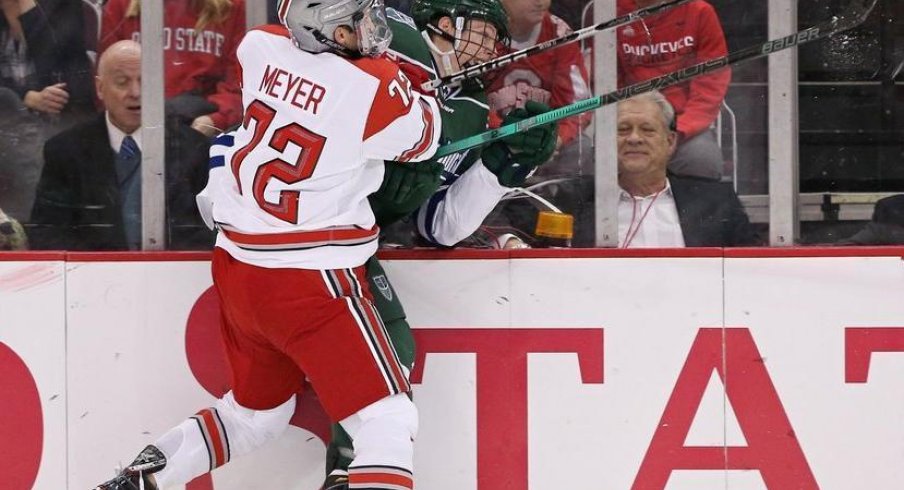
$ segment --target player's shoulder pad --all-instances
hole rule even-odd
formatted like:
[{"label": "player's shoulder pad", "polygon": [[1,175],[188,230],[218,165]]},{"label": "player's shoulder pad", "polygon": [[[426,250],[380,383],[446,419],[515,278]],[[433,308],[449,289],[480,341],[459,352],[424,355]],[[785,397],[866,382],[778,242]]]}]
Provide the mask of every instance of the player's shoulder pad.
[{"label": "player's shoulder pad", "polygon": [[[280,44],[286,41],[291,42],[291,35],[286,27],[280,25],[274,24],[258,25],[250,29],[243,35],[241,40],[238,45],[237,52],[240,59],[244,59],[243,54],[250,49],[256,49],[259,43],[263,43],[263,45]],[[259,55],[252,57],[252,59],[259,57]]]},{"label": "player's shoulder pad", "polygon": [[291,35],[288,30],[288,29],[281,25],[273,24],[266,24],[253,27],[244,33],[239,44],[240,52],[250,38],[265,39],[269,38],[273,40],[280,39],[286,39],[291,41]]},{"label": "player's shoulder pad", "polygon": [[417,28],[412,19],[406,15],[393,9],[387,9],[387,15],[388,23],[393,35],[387,54],[401,59],[408,62],[413,62],[432,72],[432,55],[421,33]]},{"label": "player's shoulder pad", "polygon": [[408,27],[414,31],[418,30],[414,19],[408,15],[394,8],[388,7],[385,9],[387,19],[390,25],[395,24],[400,24]]},{"label": "player's shoulder pad", "polygon": [[286,27],[282,25],[278,24],[263,24],[249,29],[247,35],[253,33],[261,32],[283,37],[291,39],[291,35]]},{"label": "player's shoulder pad", "polygon": [[376,78],[382,82],[386,82],[399,77],[400,71],[399,66],[388,59],[381,57],[376,58],[368,57],[363,57],[354,59],[345,58],[351,63],[361,70]]}]

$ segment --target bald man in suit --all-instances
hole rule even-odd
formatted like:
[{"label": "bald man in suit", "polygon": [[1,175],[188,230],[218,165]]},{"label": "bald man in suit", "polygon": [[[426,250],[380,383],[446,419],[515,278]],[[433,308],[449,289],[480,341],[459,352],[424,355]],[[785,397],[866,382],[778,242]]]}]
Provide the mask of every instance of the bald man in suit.
[{"label": "bald man in suit", "polygon": [[[105,105],[105,112],[48,140],[44,147],[45,161],[31,217],[32,229],[30,233],[32,248],[75,250],[137,250],[141,248],[141,115],[140,44],[127,40],[112,44],[100,57],[96,85],[98,97]],[[211,248],[213,236],[202,223],[194,205],[194,195],[205,186],[209,144],[207,139],[186,125],[168,121],[166,127],[166,187],[167,249]]]}]

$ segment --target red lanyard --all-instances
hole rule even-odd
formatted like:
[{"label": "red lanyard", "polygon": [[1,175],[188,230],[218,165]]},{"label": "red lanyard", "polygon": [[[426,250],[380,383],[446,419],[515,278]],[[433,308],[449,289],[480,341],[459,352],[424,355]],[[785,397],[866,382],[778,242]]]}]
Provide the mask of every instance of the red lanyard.
[{"label": "red lanyard", "polygon": [[665,188],[655,193],[651,201],[635,225],[635,221],[638,205],[636,200],[632,195],[632,216],[630,224],[627,231],[625,241],[621,248],[628,248],[630,244],[634,239],[647,215],[650,211],[659,195],[665,190]]}]

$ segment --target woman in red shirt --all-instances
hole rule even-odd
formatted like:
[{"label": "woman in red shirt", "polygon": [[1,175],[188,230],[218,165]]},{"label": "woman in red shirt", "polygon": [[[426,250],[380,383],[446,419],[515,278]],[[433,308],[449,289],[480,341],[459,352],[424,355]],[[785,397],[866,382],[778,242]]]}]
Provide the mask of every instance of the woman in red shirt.
[{"label": "woman in red shirt", "polygon": [[[164,32],[165,96],[168,100],[168,109],[191,120],[191,127],[210,136],[240,122],[242,113],[241,94],[238,82],[238,67],[235,50],[246,29],[244,0],[164,0]],[[100,44],[101,51],[118,40],[131,39],[140,42],[140,0],[109,0],[104,8]]]}]

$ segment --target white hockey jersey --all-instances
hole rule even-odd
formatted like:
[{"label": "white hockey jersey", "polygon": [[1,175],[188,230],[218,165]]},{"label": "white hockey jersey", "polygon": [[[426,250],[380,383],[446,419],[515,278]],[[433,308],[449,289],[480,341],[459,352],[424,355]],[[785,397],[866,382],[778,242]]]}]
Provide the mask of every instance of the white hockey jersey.
[{"label": "white hockey jersey", "polygon": [[383,175],[383,160],[418,161],[428,159],[435,153],[441,132],[441,117],[435,100],[412,91],[408,79],[389,60],[368,58],[350,59],[328,53],[311,54],[294,47],[288,31],[280,26],[265,26],[249,31],[236,50],[242,72],[244,124],[232,134],[219,137],[221,143],[211,147],[212,162],[220,161],[222,168],[211,168],[210,180],[202,196],[212,202],[212,216],[220,231],[216,243],[240,261],[259,266],[316,269],[346,268],[361,265],[376,251],[379,232],[366,197],[379,188]]}]

